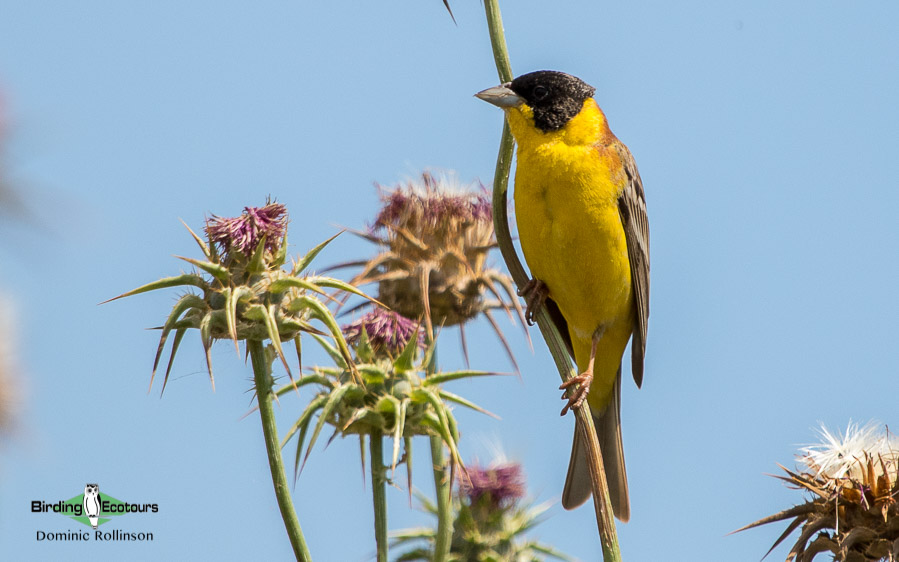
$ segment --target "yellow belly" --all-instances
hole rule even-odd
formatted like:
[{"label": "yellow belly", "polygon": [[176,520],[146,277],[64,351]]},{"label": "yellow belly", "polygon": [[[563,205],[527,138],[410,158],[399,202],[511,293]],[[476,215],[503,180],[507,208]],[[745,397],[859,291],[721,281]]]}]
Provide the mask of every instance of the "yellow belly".
[{"label": "yellow belly", "polygon": [[594,366],[594,378],[588,398],[591,408],[600,411],[608,403],[625,348],[632,331],[634,302],[625,235],[619,214],[617,200],[622,188],[619,177],[612,177],[608,169],[615,163],[602,161],[605,157],[592,146],[568,146],[562,142],[519,148],[514,194],[515,210],[521,246],[532,275],[545,283],[568,323],[578,367],[582,373],[587,367],[593,335],[600,334]]}]

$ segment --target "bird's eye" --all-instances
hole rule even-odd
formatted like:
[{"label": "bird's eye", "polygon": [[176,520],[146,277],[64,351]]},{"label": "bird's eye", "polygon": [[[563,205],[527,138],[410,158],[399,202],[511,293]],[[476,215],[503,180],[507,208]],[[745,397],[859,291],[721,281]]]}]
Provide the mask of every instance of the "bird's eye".
[{"label": "bird's eye", "polygon": [[546,98],[549,94],[549,90],[545,87],[541,85],[537,85],[533,90],[533,94],[536,100],[540,101]]}]

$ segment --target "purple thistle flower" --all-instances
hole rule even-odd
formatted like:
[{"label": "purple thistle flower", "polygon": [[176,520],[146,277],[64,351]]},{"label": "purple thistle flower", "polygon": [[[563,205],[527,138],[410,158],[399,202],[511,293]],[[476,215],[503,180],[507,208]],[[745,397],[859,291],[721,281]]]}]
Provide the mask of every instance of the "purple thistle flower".
[{"label": "purple thistle flower", "polygon": [[520,464],[504,464],[485,469],[475,466],[468,468],[468,479],[460,478],[460,491],[474,505],[483,497],[487,497],[491,506],[502,506],[510,504],[523,497],[525,493],[525,485],[523,473]]},{"label": "purple thistle flower", "polygon": [[279,203],[268,203],[262,207],[245,207],[241,216],[233,218],[224,218],[213,215],[206,223],[206,232],[211,242],[218,245],[221,252],[227,254],[236,251],[250,258],[264,235],[266,240],[265,245],[266,250],[273,253],[277,251],[281,244],[287,227],[288,217],[286,206]]},{"label": "purple thistle flower", "polygon": [[392,311],[377,307],[360,318],[342,328],[347,342],[354,345],[360,340],[363,326],[372,347],[376,349],[385,349],[388,353],[395,354],[402,352],[413,334],[417,334],[418,345],[424,347],[424,334],[419,324]]}]

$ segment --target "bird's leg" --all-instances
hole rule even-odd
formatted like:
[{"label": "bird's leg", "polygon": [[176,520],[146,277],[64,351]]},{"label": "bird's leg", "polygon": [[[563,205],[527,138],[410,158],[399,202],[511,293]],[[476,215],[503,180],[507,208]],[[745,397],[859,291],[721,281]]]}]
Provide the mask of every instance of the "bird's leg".
[{"label": "bird's leg", "polygon": [[563,390],[567,390],[576,384],[579,386],[567,396],[563,393],[562,400],[568,399],[568,403],[563,408],[560,415],[564,416],[570,409],[576,409],[580,407],[586,398],[593,379],[593,374],[596,350],[598,342],[601,336],[601,332],[596,332],[593,337],[589,361],[586,371],[562,383],[559,388]]},{"label": "bird's leg", "polygon": [[532,278],[518,291],[517,295],[525,299],[526,305],[525,318],[528,325],[534,325],[534,314],[544,305],[545,301],[549,294],[549,290],[544,282],[536,278]]}]

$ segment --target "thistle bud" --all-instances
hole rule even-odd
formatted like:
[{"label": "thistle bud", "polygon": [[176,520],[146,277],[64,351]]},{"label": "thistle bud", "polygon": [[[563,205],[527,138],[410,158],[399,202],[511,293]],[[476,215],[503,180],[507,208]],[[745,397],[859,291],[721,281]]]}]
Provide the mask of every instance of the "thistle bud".
[{"label": "thistle bud", "polygon": [[[466,371],[427,373],[436,343],[424,346],[422,330],[417,324],[390,311],[375,309],[347,326],[344,333],[357,355],[355,365],[362,379],[361,383],[353,379],[345,366],[315,368],[297,384],[319,386],[319,390],[285,438],[284,444],[297,434],[296,471],[300,470],[309,455],[323,425],[329,424],[341,435],[380,435],[392,437],[394,444],[391,465],[394,470],[400,459],[400,446],[403,446],[408,469],[411,453],[411,437],[418,435],[434,436],[444,441],[455,463],[460,464],[457,446],[459,435],[456,421],[449,403],[454,403],[493,416],[474,402],[443,389],[444,383],[496,374],[482,371]],[[314,334],[339,364],[341,360],[336,349],[331,348]],[[276,392],[282,394],[291,391],[291,385],[286,385]],[[307,444],[304,438],[310,427],[315,427]]]},{"label": "thistle bud", "polygon": [[460,477],[459,489],[461,494],[473,505],[484,502],[492,508],[504,507],[522,498],[525,490],[524,479],[520,464],[503,464],[491,467],[482,468],[476,465],[468,468],[467,477]]},{"label": "thistle bud", "polygon": [[241,216],[233,218],[223,218],[214,215],[206,221],[205,229],[210,242],[216,246],[224,264],[236,260],[250,260],[260,244],[264,239],[263,249],[269,258],[278,253],[285,236],[288,220],[287,208],[281,203],[268,203],[262,207],[245,207]]},{"label": "thistle bud", "polygon": [[194,272],[153,282],[115,298],[120,298],[167,287],[184,286],[191,290],[177,301],[163,327],[153,369],[154,376],[169,336],[174,333],[174,341],[163,384],[164,390],[180,340],[187,329],[199,329],[205,353],[210,378],[213,382],[210,348],[215,340],[232,339],[236,349],[240,340],[268,341],[289,375],[294,378],[280,343],[294,340],[299,360],[299,338],[302,332],[323,333],[310,325],[313,320],[321,322],[332,336],[343,364],[357,377],[347,345],[333,315],[321,300],[326,294],[323,288],[332,288],[369,298],[350,284],[329,277],[306,275],[304,271],[311,261],[333,238],[314,248],[290,270],[281,269],[286,259],[286,231],[288,216],[286,206],[268,202],[264,207],[246,207],[240,217],[226,218],[214,216],[206,221],[207,242],[188,229],[204,254],[205,260],[180,258],[196,267]]},{"label": "thistle bud", "polygon": [[364,343],[363,334],[374,353],[383,353],[390,357],[397,357],[406,346],[411,338],[415,337],[419,347],[424,347],[424,334],[419,324],[392,311],[380,307],[376,307],[359,319],[347,325],[342,328],[348,344],[355,348]]},{"label": "thistle bud", "polygon": [[[455,515],[449,560],[468,561],[482,560],[537,561],[550,559],[571,560],[568,556],[547,545],[526,536],[540,521],[549,505],[520,504],[525,494],[525,481],[520,464],[504,463],[484,468],[476,466],[468,468],[467,475],[460,475],[458,488],[453,498],[453,508]],[[417,546],[399,557],[403,560],[432,560],[436,541],[436,530],[416,528],[394,533],[396,546]]]}]

